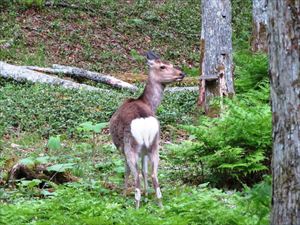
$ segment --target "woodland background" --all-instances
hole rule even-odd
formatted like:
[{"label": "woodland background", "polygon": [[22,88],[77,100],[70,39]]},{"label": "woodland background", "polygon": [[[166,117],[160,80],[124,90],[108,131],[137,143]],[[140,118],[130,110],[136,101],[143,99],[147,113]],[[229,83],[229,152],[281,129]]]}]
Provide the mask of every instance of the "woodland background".
[{"label": "woodland background", "polygon": [[[138,85],[139,91],[134,94],[87,80],[79,81],[110,91],[103,93],[69,90],[54,86],[15,82],[0,78],[0,198],[0,224],[223,224],[269,224],[271,191],[270,162],[272,143],[267,54],[251,52],[252,18],[252,0],[232,0],[232,20],[234,56],[235,97],[225,100],[225,110],[221,117],[214,118],[206,117],[197,107],[198,92],[185,92],[167,93],[157,113],[162,127],[162,143],[159,176],[163,194],[164,209],[156,207],[154,194],[143,200],[141,210],[134,210],[133,196],[122,197],[124,167],[123,159],[112,144],[105,123],[125,98],[139,95],[143,89],[147,68],[143,54],[150,49],[182,68],[188,76],[179,86],[198,86],[199,72],[199,45],[201,25],[200,2],[195,0],[183,1],[128,1],[94,0],[68,1],[70,7],[44,6],[44,0],[26,0],[18,2],[4,1],[0,4],[0,60],[19,65],[48,66],[55,63],[75,66],[90,70],[109,74]],[[21,179],[15,184],[8,183],[12,167],[21,163],[37,173],[42,166],[49,172],[48,177],[40,177],[29,173],[35,179]],[[54,179],[60,173],[69,182],[61,184],[64,180]]]}]

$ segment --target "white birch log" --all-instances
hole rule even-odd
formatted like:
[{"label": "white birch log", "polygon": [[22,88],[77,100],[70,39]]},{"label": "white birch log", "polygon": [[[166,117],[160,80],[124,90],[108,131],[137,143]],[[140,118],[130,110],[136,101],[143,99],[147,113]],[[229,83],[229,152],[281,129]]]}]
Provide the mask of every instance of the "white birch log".
[{"label": "white birch log", "polygon": [[45,67],[31,66],[22,66],[23,68],[36,71],[39,72],[45,73],[56,74],[64,74],[60,72],[62,71],[61,70],[55,69],[49,67]]},{"label": "white birch log", "polygon": [[[85,76],[86,74],[91,75],[96,75],[95,81],[99,81],[98,73],[87,71],[79,68],[57,65],[53,65],[54,68],[43,67],[33,66],[17,66],[5,63],[0,61],[0,76],[7,78],[11,78],[18,81],[23,80],[27,80],[35,83],[36,82],[43,83],[60,85],[66,88],[81,88],[89,90],[108,91],[103,89],[96,88],[91,86],[70,81],[55,77],[46,74],[44,73],[57,74],[65,74],[70,75],[73,71],[75,75],[76,73],[76,77],[82,77],[94,79],[94,77],[89,77]],[[169,87],[164,90],[169,93],[182,92],[192,92],[200,90],[197,86],[191,87]],[[108,75],[109,79],[114,78],[110,81],[118,80],[116,81],[121,81],[122,85],[122,89],[128,87],[130,84],[122,81]],[[130,90],[134,91],[138,89],[133,85]],[[124,87],[123,83],[128,84],[128,85]]]},{"label": "white birch log", "polygon": [[79,68],[75,67],[65,66],[61,65],[53,64],[53,68],[46,67],[30,66],[24,66],[24,68],[40,72],[54,74],[62,74],[71,76],[76,77],[89,79],[97,82],[101,82],[109,85],[116,88],[122,88],[127,89],[133,92],[135,92],[138,88],[135,86],[116,78],[108,75],[100,74],[102,73],[93,72]]},{"label": "white birch log", "polygon": [[191,86],[193,87],[169,87],[165,89],[165,92],[173,93],[178,92],[194,92],[199,91],[199,87],[195,86],[196,87]]},{"label": "white birch log", "polygon": [[0,76],[5,78],[9,78],[13,79],[17,81],[21,81],[23,80],[30,81],[34,83],[44,83],[54,85],[59,85],[65,88],[72,89],[82,89],[90,91],[106,91],[108,90],[100,89],[95,87],[66,80],[48,75],[44,73],[38,72],[31,70],[25,68],[21,66],[17,66],[6,63],[7,62],[0,61]]},{"label": "white birch log", "polygon": [[101,82],[109,85],[116,88],[122,88],[127,89],[133,92],[137,91],[138,89],[136,86],[123,81],[112,76],[107,75],[82,69],[80,68],[55,64],[54,63],[51,67],[57,71],[60,71],[60,73],[72,76],[74,77],[85,78],[98,82]]}]

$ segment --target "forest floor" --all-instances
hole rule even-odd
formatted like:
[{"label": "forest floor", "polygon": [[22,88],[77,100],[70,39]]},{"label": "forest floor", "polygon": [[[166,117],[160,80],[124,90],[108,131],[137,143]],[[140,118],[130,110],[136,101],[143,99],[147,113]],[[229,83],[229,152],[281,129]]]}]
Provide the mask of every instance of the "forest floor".
[{"label": "forest floor", "polygon": [[[182,3],[184,8],[187,4],[192,4],[183,11],[179,10],[174,2],[164,3],[159,2],[153,3],[134,4],[127,2],[107,1],[107,4],[103,3],[95,6],[95,10],[91,11],[84,10],[86,6],[77,3],[82,9],[75,10],[71,8],[56,7],[58,8],[47,7],[42,9],[32,8],[19,8],[15,10],[4,10],[0,17],[2,25],[0,39],[2,44],[9,41],[14,44],[8,48],[2,48],[0,57],[9,62],[20,64],[42,66],[56,64],[71,65],[99,72],[112,74],[126,80],[144,80],[146,67],[144,56],[146,51],[153,50],[160,54],[165,53],[163,57],[170,60],[175,64],[182,66],[188,71],[192,71],[196,74],[199,63],[198,56],[199,52],[198,39],[200,31],[199,25],[193,21],[195,17],[200,17],[198,8],[200,3]],[[89,8],[94,6],[90,3]]]},{"label": "forest floor", "polygon": [[[161,160],[159,174],[162,189],[164,209],[160,209],[157,205],[152,186],[148,197],[142,197],[142,207],[138,211],[134,207],[134,194],[132,184],[127,197],[122,195],[123,187],[124,160],[113,144],[106,128],[96,132],[93,126],[107,122],[120,103],[127,97],[132,97],[132,93],[112,89],[102,84],[88,83],[103,88],[110,89],[110,93],[88,93],[83,91],[65,90],[59,87],[21,83],[0,79],[0,204],[0,224],[200,224],[204,225],[213,224],[268,224],[268,205],[261,206],[260,194],[268,195],[269,188],[262,184],[254,189],[233,190],[213,188],[197,174],[192,174],[191,178],[184,176],[191,163],[187,161],[181,166],[175,165],[177,151],[185,148],[179,145],[196,138],[181,125],[197,124],[201,113],[196,107],[197,93],[167,93],[158,111],[158,116],[162,126]],[[52,64],[69,65],[112,75],[138,85],[139,89],[134,98],[141,93],[147,70],[144,55],[150,49],[182,68],[188,75],[184,82],[176,85],[192,86],[198,84],[199,67],[200,1],[131,1],[91,0],[77,1],[69,0],[79,8],[65,7],[29,7],[7,3],[0,6],[0,60],[19,65],[48,66]],[[66,172],[76,177],[76,181],[63,184],[56,184],[42,179],[18,180],[16,188],[7,183],[10,170],[14,165],[21,162],[33,170],[40,165],[51,164],[54,173]],[[234,24],[234,30],[246,22],[245,10],[233,10],[234,14],[240,13]],[[237,67],[238,73],[245,60],[243,58]],[[261,61],[261,56],[256,56],[257,61]]]}]

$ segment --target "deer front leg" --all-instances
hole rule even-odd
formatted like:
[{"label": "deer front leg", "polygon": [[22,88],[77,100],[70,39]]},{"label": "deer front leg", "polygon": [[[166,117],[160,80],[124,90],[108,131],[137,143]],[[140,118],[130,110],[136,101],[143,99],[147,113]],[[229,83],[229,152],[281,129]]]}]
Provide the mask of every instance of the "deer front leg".
[{"label": "deer front leg", "polygon": [[124,153],[125,153],[127,164],[134,177],[135,185],[135,194],[136,208],[139,208],[140,206],[141,197],[140,182],[138,168],[138,155],[136,150],[134,149],[129,145],[125,145]]},{"label": "deer front leg", "polygon": [[163,207],[162,202],[162,194],[159,185],[158,178],[158,174],[159,156],[159,150],[158,139],[153,145],[151,149],[150,155],[150,159],[152,168],[152,173],[151,175],[154,189],[155,189],[156,196],[158,200],[158,204],[161,208]]}]

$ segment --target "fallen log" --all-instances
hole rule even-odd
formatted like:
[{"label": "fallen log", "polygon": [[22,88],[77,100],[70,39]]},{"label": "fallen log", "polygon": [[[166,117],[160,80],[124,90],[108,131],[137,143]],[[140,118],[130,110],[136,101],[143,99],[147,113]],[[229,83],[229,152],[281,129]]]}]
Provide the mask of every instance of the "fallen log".
[{"label": "fallen log", "polygon": [[[48,168],[52,165],[51,163],[34,165],[32,166],[25,165],[21,163],[17,163],[10,169],[7,181],[6,183],[13,187],[15,186],[16,181],[18,181],[22,179],[29,180],[37,179],[45,181],[43,183],[49,181],[57,184],[61,184],[69,182],[73,182],[78,181],[78,178],[73,175],[69,172],[67,171],[61,172],[49,171]],[[45,186],[45,184],[41,184],[43,185],[41,187]]]},{"label": "fallen log", "polygon": [[[80,89],[84,89],[90,91],[98,91],[104,92],[110,90],[100,89],[92,86],[81,84],[71,81],[48,75],[49,74],[62,74],[72,76],[78,78],[84,78],[92,80],[98,82],[102,82],[110,85],[117,88],[127,89],[134,92],[138,89],[137,87],[114,77],[95,72],[90,71],[75,67],[66,66],[55,64],[52,65],[52,68],[47,67],[29,66],[18,66],[12,65],[2,61],[0,61],[0,76],[7,78],[11,78],[17,81],[25,80],[30,81],[34,83],[43,83],[50,84],[59,85],[65,88]],[[191,92],[198,91],[198,87],[195,86],[191,87],[168,87],[165,91],[170,93],[181,92]]]},{"label": "fallen log", "polygon": [[68,75],[77,77],[76,76],[80,78],[85,78],[98,82],[102,82],[110,85],[113,87],[120,88],[124,88],[134,92],[138,90],[136,86],[123,81],[111,76],[99,73],[86,70],[76,67],[66,66],[55,64],[51,65],[54,69],[58,69],[65,72],[65,74],[70,74]]},{"label": "fallen log", "polygon": [[21,66],[17,66],[6,63],[7,62],[0,61],[0,77],[9,78],[13,79],[17,81],[21,81],[23,80],[30,81],[34,83],[43,83],[55,85],[59,85],[65,88],[72,89],[82,89],[90,91],[97,91],[101,92],[109,90],[100,89],[95,87],[66,80],[48,75],[47,74],[30,70]]},{"label": "fallen log", "polygon": [[138,90],[138,88],[134,85],[128,83],[114,77],[100,73],[90,71],[86,70],[76,67],[66,66],[56,64],[52,64],[52,68],[48,68],[33,66],[26,66],[25,68],[36,71],[41,72],[55,74],[62,74],[67,75],[78,78],[85,78],[93,81],[98,82],[104,83],[116,88],[127,89],[132,92],[134,92]]},{"label": "fallen log", "polygon": [[164,90],[167,92],[173,93],[176,92],[192,92],[199,91],[199,87],[195,86],[191,86],[193,87],[169,87]]}]

